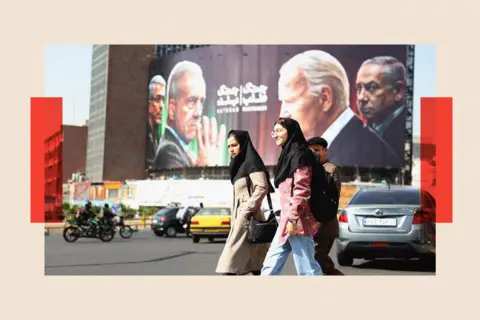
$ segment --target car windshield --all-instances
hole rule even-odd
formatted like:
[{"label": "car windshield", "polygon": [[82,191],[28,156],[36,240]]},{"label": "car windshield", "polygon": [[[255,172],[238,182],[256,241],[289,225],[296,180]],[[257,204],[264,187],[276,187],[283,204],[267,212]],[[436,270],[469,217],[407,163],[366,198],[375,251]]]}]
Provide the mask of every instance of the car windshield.
[{"label": "car windshield", "polygon": [[369,190],[370,191],[360,192],[354,196],[350,202],[350,205],[420,205],[420,191],[416,190],[378,190],[373,191]]},{"label": "car windshield", "polygon": [[196,216],[214,215],[219,216],[229,216],[230,214],[230,209],[228,208],[202,208],[204,209],[200,209],[196,214]]},{"label": "car windshield", "polygon": [[159,218],[157,217],[165,216],[172,213],[176,212],[179,209],[177,208],[164,208],[157,212],[154,216],[154,218]]}]

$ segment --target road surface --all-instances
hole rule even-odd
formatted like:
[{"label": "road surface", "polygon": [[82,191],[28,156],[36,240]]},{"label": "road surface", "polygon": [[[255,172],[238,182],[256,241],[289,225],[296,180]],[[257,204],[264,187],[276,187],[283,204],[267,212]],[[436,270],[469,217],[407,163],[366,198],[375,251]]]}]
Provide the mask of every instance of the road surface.
[{"label": "road surface", "polygon": [[[159,238],[154,235],[151,230],[137,232],[129,239],[121,239],[117,234],[112,242],[104,243],[97,239],[88,239],[82,238],[74,243],[66,243],[60,233],[52,233],[45,237],[45,275],[216,275],[214,271],[224,243],[220,240],[214,244],[203,238],[198,244],[194,244],[191,239],[181,235],[175,238]],[[431,265],[426,265],[416,260],[407,261],[389,260],[367,261],[355,260],[353,267],[336,267],[346,275],[435,275],[435,267]],[[282,275],[297,275],[291,254]],[[332,259],[336,262],[334,246],[331,252]]]}]

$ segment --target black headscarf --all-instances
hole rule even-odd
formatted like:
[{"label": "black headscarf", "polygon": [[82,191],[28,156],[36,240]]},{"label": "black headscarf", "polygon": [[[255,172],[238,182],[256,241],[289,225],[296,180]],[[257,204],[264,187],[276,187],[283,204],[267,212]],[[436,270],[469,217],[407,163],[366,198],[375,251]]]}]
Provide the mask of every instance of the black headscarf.
[{"label": "black headscarf", "polygon": [[263,161],[257,152],[252,143],[248,132],[241,130],[231,130],[228,135],[229,137],[232,133],[234,135],[239,143],[240,147],[240,151],[231,161],[229,166],[230,174],[230,178],[233,185],[238,179],[247,176],[252,173],[262,171],[266,173],[270,193],[274,192],[274,189],[270,182],[269,174],[265,166]]},{"label": "black headscarf", "polygon": [[289,118],[278,118],[283,122],[282,126],[286,128],[288,133],[288,137],[286,142],[283,146],[275,170],[275,176],[274,183],[277,188],[284,181],[293,174],[296,169],[313,164],[315,161],[313,154],[310,150],[299,124],[296,120]]}]

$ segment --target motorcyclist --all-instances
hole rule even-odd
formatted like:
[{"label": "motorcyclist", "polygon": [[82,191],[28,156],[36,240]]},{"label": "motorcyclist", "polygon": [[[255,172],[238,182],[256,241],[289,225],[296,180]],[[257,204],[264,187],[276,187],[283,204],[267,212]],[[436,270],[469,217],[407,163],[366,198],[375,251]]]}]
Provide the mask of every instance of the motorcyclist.
[{"label": "motorcyclist", "polygon": [[92,203],[89,201],[87,201],[84,206],[85,207],[81,209],[78,214],[77,219],[79,225],[88,226],[90,225],[89,220],[94,218],[96,216],[95,215],[92,210]]},{"label": "motorcyclist", "polygon": [[103,210],[103,218],[105,223],[111,225],[113,225],[113,219],[115,215],[113,213],[110,209],[108,204],[105,204]]}]

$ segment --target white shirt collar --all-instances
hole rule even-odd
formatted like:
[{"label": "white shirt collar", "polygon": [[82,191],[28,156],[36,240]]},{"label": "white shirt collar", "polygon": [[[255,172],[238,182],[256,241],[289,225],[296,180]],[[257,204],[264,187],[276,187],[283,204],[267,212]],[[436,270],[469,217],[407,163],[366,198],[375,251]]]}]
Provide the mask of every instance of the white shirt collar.
[{"label": "white shirt collar", "polygon": [[323,138],[328,142],[328,145],[330,145],[341,131],[346,125],[355,115],[351,108],[347,107],[340,115],[328,128],[323,134],[322,137]]}]

